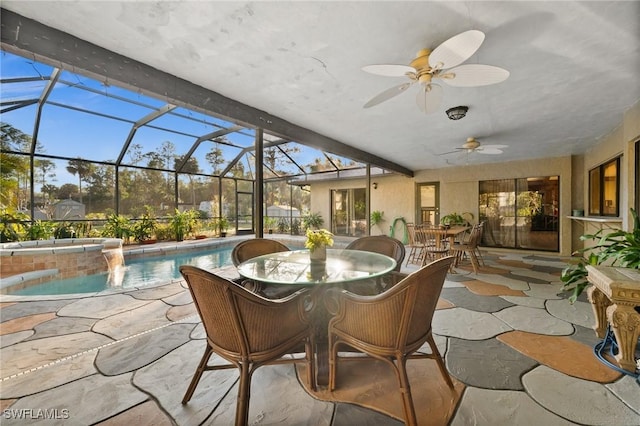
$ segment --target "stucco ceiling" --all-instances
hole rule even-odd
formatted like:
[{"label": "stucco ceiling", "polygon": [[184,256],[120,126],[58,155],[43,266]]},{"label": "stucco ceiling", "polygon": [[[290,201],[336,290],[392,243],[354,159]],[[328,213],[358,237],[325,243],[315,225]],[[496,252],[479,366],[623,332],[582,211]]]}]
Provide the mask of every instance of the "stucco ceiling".
[{"label": "stucco ceiling", "polygon": [[[112,51],[141,62],[311,130],[415,170],[468,163],[479,164],[584,153],[620,124],[623,112],[640,100],[640,1],[537,2],[363,2],[174,2],[2,1],[2,7]],[[420,48],[434,48],[447,39],[469,29],[479,29],[487,35],[482,47],[466,62],[494,65],[510,70],[511,76],[503,83],[477,88],[455,88],[444,85],[444,100],[438,112],[426,116],[415,105],[415,88],[375,107],[363,110],[363,104],[376,94],[404,80],[372,75],[360,70],[364,65],[381,63],[408,64]],[[502,155],[459,154],[439,155],[462,145],[472,135],[485,144],[508,144]],[[467,118],[451,122],[443,111],[455,105],[470,106]]]}]

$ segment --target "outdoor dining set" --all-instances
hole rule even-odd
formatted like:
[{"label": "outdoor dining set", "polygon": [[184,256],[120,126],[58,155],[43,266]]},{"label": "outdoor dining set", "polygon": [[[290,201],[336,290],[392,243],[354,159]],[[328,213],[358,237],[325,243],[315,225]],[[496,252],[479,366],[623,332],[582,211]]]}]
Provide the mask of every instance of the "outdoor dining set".
[{"label": "outdoor dining set", "polygon": [[[331,391],[340,386],[338,369],[348,368],[348,363],[382,360],[394,368],[401,394],[406,425],[416,425],[416,418],[406,366],[408,359],[423,357],[435,360],[444,380],[453,393],[454,387],[432,335],[431,322],[447,273],[451,272],[454,264],[467,255],[476,270],[478,259],[473,240],[482,231],[473,226],[467,241],[456,242],[455,237],[466,231],[467,227],[444,229],[432,234],[426,227],[415,226],[411,231],[411,240],[407,246],[395,238],[384,236],[368,236],[355,240],[344,249],[327,249],[326,261],[311,260],[308,250],[291,250],[284,244],[272,239],[254,238],[237,243],[232,252],[232,260],[241,278],[233,281],[195,266],[184,265],[179,268],[187,283],[207,335],[207,346],[182,402],[187,404],[194,393],[204,371],[238,367],[240,376],[236,412],[236,425],[246,425],[248,420],[251,378],[254,371],[265,364],[298,363],[299,371],[309,388],[327,387]],[[419,262],[419,269],[408,275],[399,272],[406,256],[406,262]],[[209,363],[214,353],[229,363],[221,365],[219,361]],[[416,352],[425,344],[429,345],[430,353]]]}]

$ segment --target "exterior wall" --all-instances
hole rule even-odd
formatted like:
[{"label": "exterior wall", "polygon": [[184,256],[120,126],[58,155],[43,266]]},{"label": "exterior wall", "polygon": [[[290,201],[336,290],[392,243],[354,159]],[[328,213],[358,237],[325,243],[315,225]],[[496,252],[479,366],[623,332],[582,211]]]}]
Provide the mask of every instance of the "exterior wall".
[{"label": "exterior wall", "polygon": [[571,179],[572,162],[571,157],[560,157],[502,163],[464,166],[420,171],[415,174],[415,182],[440,182],[440,216],[453,212],[472,212],[477,221],[478,215],[478,184],[479,180],[512,179],[539,176],[560,176],[560,254],[569,255],[572,249],[571,244],[572,231],[570,220],[566,218],[571,214],[572,207],[571,203],[572,183]]},{"label": "exterior wall", "polygon": [[[629,231],[632,226],[630,208],[634,206],[637,195],[634,181],[635,171],[640,165],[635,164],[634,147],[634,142],[640,138],[640,100],[623,115],[621,124],[608,135],[596,146],[585,154],[584,168],[582,176],[584,182],[583,197],[583,203],[586,213],[588,209],[587,203],[589,198],[588,175],[589,170],[617,156],[622,155],[620,180],[621,184],[620,199],[620,216],[622,220],[622,228]],[[618,223],[611,226],[620,227]]]},{"label": "exterior wall", "polygon": [[[413,221],[415,205],[415,190],[414,180],[404,176],[390,175],[382,177],[372,177],[371,182],[377,182],[377,189],[371,187],[370,192],[371,202],[370,211],[380,210],[384,212],[383,233],[387,235],[394,218],[403,216],[407,222]],[[311,212],[320,213],[325,221],[325,227],[329,228],[331,215],[330,207],[331,189],[366,188],[366,179],[345,179],[341,180],[312,183]],[[380,234],[381,230],[373,229],[372,234]]]},{"label": "exterior wall", "polygon": [[[382,210],[386,220],[383,224],[386,232],[395,217],[404,217],[407,222],[415,222],[416,198],[415,193],[416,183],[440,182],[440,216],[453,212],[472,212],[477,221],[478,213],[478,181],[484,180],[556,175],[560,176],[560,253],[568,256],[571,252],[571,222],[566,217],[572,213],[571,192],[572,184],[571,179],[572,161],[571,157],[564,157],[504,163],[499,163],[490,168],[486,165],[471,165],[418,171],[413,179],[402,176],[376,177],[371,180],[379,185],[377,189],[371,188],[371,210]],[[364,188],[366,184],[365,179],[347,180],[312,183],[311,211],[320,213],[325,220],[325,226],[329,227],[330,211],[330,189]],[[380,231],[373,230],[374,235]]]}]

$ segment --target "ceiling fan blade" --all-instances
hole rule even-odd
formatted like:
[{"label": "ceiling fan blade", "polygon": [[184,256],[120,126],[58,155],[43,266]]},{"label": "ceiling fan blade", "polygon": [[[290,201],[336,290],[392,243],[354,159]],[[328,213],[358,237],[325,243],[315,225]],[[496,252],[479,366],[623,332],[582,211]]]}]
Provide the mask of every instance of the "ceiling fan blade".
[{"label": "ceiling fan blade", "polygon": [[401,77],[405,76],[409,73],[415,73],[416,69],[410,66],[405,65],[385,64],[379,64],[377,65],[370,65],[362,67],[362,70],[369,73],[377,75],[393,77]]},{"label": "ceiling fan blade", "polygon": [[416,97],[416,102],[420,110],[427,114],[431,113],[436,111],[440,105],[442,101],[443,95],[443,91],[442,87],[436,84],[428,84],[421,87]]},{"label": "ceiling fan blade", "polygon": [[375,96],[366,103],[363,107],[368,108],[377,105],[398,95],[402,93],[408,89],[414,82],[408,82],[390,88],[382,92]]},{"label": "ceiling fan blade", "polygon": [[492,155],[501,154],[504,152],[500,149],[496,148],[485,148],[481,149],[479,148],[475,150],[480,154],[487,154]]},{"label": "ceiling fan blade", "polygon": [[[462,65],[446,71],[442,80],[450,86],[461,87],[473,87],[484,86],[499,83],[507,79],[510,75],[509,71],[499,67],[479,64]],[[448,78],[447,75],[453,75]]]},{"label": "ceiling fan blade", "polygon": [[469,30],[452,37],[441,44],[429,55],[429,65],[433,68],[445,69],[457,66],[465,61],[475,53],[484,41],[485,36],[483,32],[476,30]]},{"label": "ceiling fan blade", "polygon": [[508,146],[506,145],[490,144],[488,145],[482,145],[481,149],[501,149],[508,148]]}]

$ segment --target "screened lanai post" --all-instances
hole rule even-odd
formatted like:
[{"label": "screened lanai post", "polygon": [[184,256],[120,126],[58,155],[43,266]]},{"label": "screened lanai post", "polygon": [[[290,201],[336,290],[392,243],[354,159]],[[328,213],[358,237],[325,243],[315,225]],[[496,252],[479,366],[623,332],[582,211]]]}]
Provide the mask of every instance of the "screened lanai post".
[{"label": "screened lanai post", "polygon": [[371,203],[371,173],[370,175],[371,170],[370,163],[367,163],[366,168],[366,188],[365,192],[366,196],[366,215],[367,235],[371,235],[371,225],[370,221]]},{"label": "screened lanai post", "polygon": [[255,134],[255,174],[254,191],[255,195],[254,200],[254,218],[255,238],[263,238],[263,217],[264,213],[263,206],[263,199],[264,195],[263,186],[264,182],[263,163],[264,154],[263,151],[263,128],[257,128]]},{"label": "screened lanai post", "polygon": [[38,141],[39,132],[43,106],[49,97],[60,77],[62,71],[58,68],[54,68],[49,80],[41,94],[39,99],[34,122],[34,129],[31,142],[30,153],[30,218],[32,224],[35,217],[35,191],[33,190],[35,183],[35,163],[34,158]]}]

